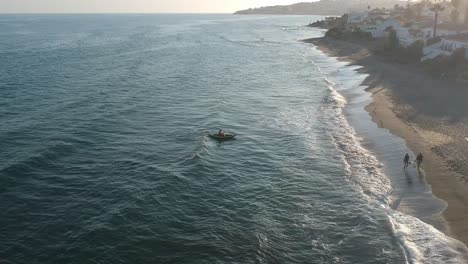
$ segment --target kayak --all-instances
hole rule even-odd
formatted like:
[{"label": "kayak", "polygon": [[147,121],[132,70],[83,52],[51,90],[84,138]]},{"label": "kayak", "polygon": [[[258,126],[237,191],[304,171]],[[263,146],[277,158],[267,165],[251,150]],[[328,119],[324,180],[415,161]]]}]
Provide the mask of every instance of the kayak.
[{"label": "kayak", "polygon": [[235,139],[236,135],[235,134],[231,134],[225,133],[224,136],[220,136],[217,134],[209,134],[209,138],[210,137],[214,139],[221,140],[226,140]]}]

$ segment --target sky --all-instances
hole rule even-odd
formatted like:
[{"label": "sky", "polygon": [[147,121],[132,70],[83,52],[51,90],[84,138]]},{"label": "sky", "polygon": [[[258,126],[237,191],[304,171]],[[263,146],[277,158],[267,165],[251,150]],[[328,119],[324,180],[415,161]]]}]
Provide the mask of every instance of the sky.
[{"label": "sky", "polygon": [[252,7],[275,5],[286,5],[302,1],[300,0],[0,0],[0,13],[231,13],[235,11]]}]

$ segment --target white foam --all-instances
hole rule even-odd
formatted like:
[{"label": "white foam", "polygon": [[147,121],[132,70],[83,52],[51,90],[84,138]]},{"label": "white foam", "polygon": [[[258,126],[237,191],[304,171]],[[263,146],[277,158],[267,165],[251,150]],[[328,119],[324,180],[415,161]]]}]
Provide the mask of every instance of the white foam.
[{"label": "white foam", "polygon": [[[391,209],[389,197],[393,190],[391,182],[381,171],[382,164],[367,150],[363,147],[355,131],[348,122],[343,112],[346,105],[346,100],[335,88],[335,83],[328,79],[322,72],[322,79],[328,88],[329,93],[320,116],[336,146],[342,154],[345,169],[348,179],[359,187],[371,203],[376,203],[386,210],[395,237],[404,249],[408,263],[465,263],[468,258],[468,249],[464,244],[444,234],[432,226],[415,217]],[[322,69],[316,64],[319,73]]]},{"label": "white foam", "polygon": [[410,263],[422,263],[445,264],[465,263],[468,255],[468,250],[466,246],[459,241],[447,236],[432,226],[423,222],[416,218],[388,208],[389,221],[391,222],[395,236],[403,246],[407,252],[407,255]]},{"label": "white foam", "polygon": [[322,120],[326,127],[327,131],[342,154],[348,173],[348,179],[359,185],[364,193],[377,199],[386,198],[392,190],[390,180],[380,172],[381,165],[378,160],[365,149],[361,145],[354,130],[347,121],[343,113],[343,109],[347,103],[344,97],[339,94],[331,85],[331,81],[324,79],[330,92],[327,99],[326,107],[322,109],[323,111],[321,116]]}]

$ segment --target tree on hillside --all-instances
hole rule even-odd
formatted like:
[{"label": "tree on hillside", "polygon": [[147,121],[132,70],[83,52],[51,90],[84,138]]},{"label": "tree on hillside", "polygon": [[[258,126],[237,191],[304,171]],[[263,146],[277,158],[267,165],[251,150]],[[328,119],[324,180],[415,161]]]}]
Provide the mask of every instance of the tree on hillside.
[{"label": "tree on hillside", "polygon": [[432,8],[430,10],[434,12],[435,14],[434,23],[433,36],[435,39],[437,32],[437,28],[439,12],[441,12],[445,10],[445,9],[442,5],[438,4],[434,4]]}]

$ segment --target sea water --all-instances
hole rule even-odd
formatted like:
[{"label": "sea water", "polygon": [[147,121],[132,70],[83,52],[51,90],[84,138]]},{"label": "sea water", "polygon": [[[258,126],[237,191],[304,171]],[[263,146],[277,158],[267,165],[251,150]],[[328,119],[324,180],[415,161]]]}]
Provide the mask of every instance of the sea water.
[{"label": "sea water", "polygon": [[[420,211],[401,210],[401,193],[407,193],[392,162],[381,155],[381,138],[387,138],[396,152],[405,150],[403,142],[377,127],[363,109],[369,98],[360,84],[366,76],[357,72],[357,68],[329,57],[301,39],[322,36],[324,32],[303,26],[321,17],[309,16],[154,15],[1,15],[0,23],[0,263],[434,263],[462,263],[466,248],[429,224]],[[237,140],[218,142],[206,137],[220,129],[238,134]],[[435,214],[443,210],[445,204],[432,196],[418,196],[417,188],[412,193],[434,206],[427,210]],[[428,190],[427,183],[420,183],[420,190]],[[419,208],[414,204],[402,208]]]}]

